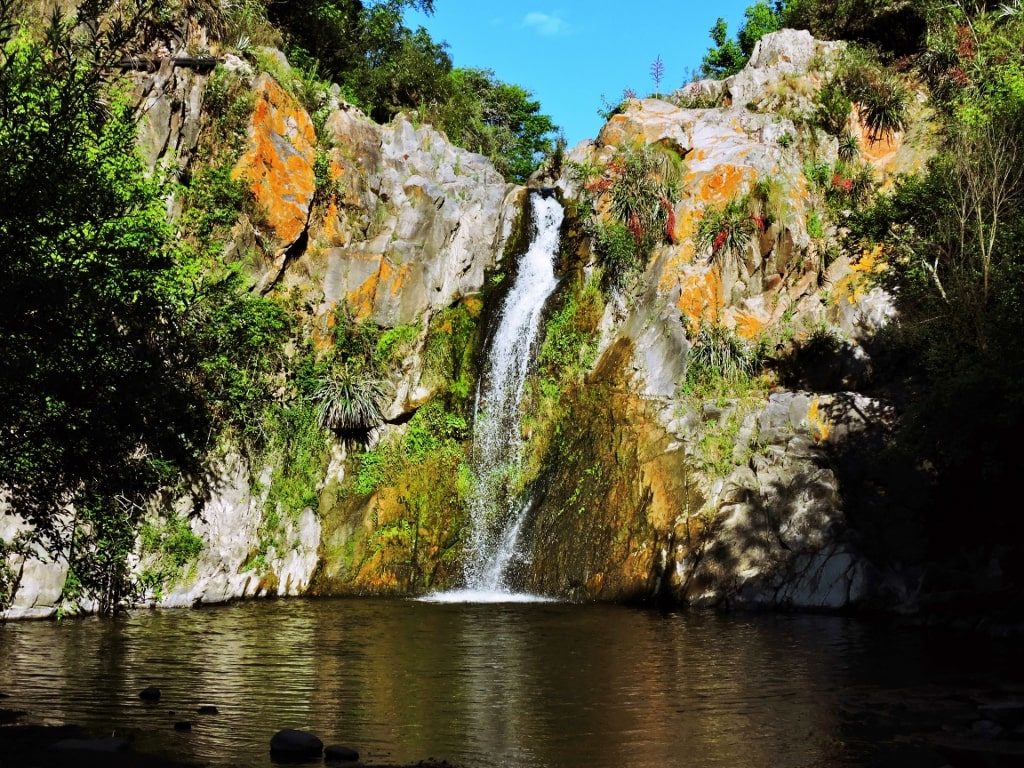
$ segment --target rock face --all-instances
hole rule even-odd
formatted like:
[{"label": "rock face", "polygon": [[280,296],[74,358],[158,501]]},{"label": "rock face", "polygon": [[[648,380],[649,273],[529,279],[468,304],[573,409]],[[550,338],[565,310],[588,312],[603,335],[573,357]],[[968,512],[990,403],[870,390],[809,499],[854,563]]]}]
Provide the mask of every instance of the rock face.
[{"label": "rock face", "polygon": [[506,200],[512,190],[484,157],[454,147],[431,126],[414,127],[403,115],[386,127],[375,124],[353,109],[336,111],[327,121],[326,130],[331,146],[331,175],[337,189],[315,233],[318,246],[305,256],[293,279],[322,281],[324,303],[331,307],[344,301],[358,316],[386,326],[412,322],[428,311],[444,308],[460,297],[481,290],[484,270],[501,250],[516,211],[515,196]]},{"label": "rock face", "polygon": [[[813,112],[815,94],[829,78],[843,47],[786,29],[761,39],[746,69],[723,81],[692,82],[670,101],[633,100],[609,120],[596,140],[578,145],[566,159],[605,174],[631,147],[647,146],[680,168],[680,196],[671,211],[669,238],[655,249],[629,296],[608,295],[587,375],[559,393],[556,414],[540,413],[526,428],[534,439],[527,539],[531,557],[518,578],[529,589],[579,599],[676,601],[699,605],[759,605],[836,609],[891,593],[901,603],[913,600],[914,584],[874,567],[849,531],[840,461],[847,447],[893,418],[889,404],[844,391],[872,375],[864,340],[894,317],[893,299],[869,279],[884,267],[884,253],[830,255],[836,228],[822,226],[823,196],[803,174],[807,161],[834,162],[838,143],[790,116]],[[468,339],[444,364],[461,372],[480,350],[504,273],[516,268],[505,254],[523,233],[526,189],[507,185],[485,158],[452,146],[440,132],[400,116],[382,127],[331,94],[320,135],[300,102],[275,78],[229,56],[223,63],[243,78],[256,101],[232,176],[247,187],[253,212],[240,217],[224,259],[256,249],[254,291],[281,290],[302,305],[312,345],[324,350],[340,311],[384,329],[402,326],[409,342],[387,375],[392,397],[374,441],[405,433],[412,419],[457,383],[464,402],[476,383],[432,374],[427,365],[462,317]],[[267,500],[277,457],[256,468],[229,451],[209,466],[206,498],[180,498],[173,507],[203,544],[199,557],[147,602],[183,606],[263,595],[334,594],[403,594],[452,584],[458,577],[461,533],[455,509],[464,479],[460,451],[447,451],[361,496],[344,489],[360,468],[338,443],[310,506],[290,514]],[[712,325],[749,341],[765,341],[786,324],[801,328],[795,339],[815,329],[842,336],[843,365],[822,364],[810,380],[768,392],[697,400],[683,387],[698,329]],[[204,125],[202,105],[209,76],[172,68],[139,77],[140,146],[149,167],[173,164],[187,172]],[[906,133],[881,142],[866,135],[854,109],[848,122],[882,185],[900,172],[920,167],[928,153],[928,120],[919,103]],[[40,556],[10,563],[23,582],[8,617],[50,616],[59,604],[67,567]],[[704,216],[742,200],[757,226],[742,247],[714,252],[697,237]],[[574,212],[589,190],[567,172],[555,182],[568,210],[566,231],[586,231]],[[596,261],[586,234],[578,234],[562,253],[563,268],[589,275]],[[597,185],[593,203],[599,217],[612,209],[608,186]],[[20,523],[0,514],[0,537],[11,538]],[[154,564],[144,556],[139,573]]]},{"label": "rock face", "polygon": [[246,152],[239,160],[232,173],[233,178],[246,182],[257,207],[263,216],[273,261],[259,281],[260,288],[265,289],[277,279],[283,267],[288,252],[305,232],[315,191],[314,165],[317,137],[310,117],[293,96],[287,93],[270,75],[262,74],[255,81],[256,104],[251,120]]},{"label": "rock face", "polygon": [[[404,115],[381,127],[333,95],[321,137],[308,114],[293,94],[269,73],[254,73],[248,63],[228,55],[221,65],[241,79],[254,101],[241,154],[231,169],[232,178],[245,185],[250,199],[224,255],[226,260],[239,259],[253,272],[255,292],[280,287],[312,309],[313,341],[330,326],[340,305],[357,318],[386,328],[400,324],[420,325],[425,331],[433,315],[458,303],[479,315],[485,271],[497,262],[518,218],[526,190],[506,183],[486,158],[452,146],[443,134],[428,126],[415,127]],[[268,509],[267,496],[274,466],[254,468],[231,452],[209,463],[204,495],[179,498],[172,506],[204,544],[198,557],[145,602],[177,608],[263,595],[296,595],[306,593],[318,569],[330,571],[319,508],[307,508],[294,515]],[[156,73],[138,75],[136,94],[140,114],[139,143],[147,166],[189,172],[204,130],[213,130],[202,109],[212,75],[166,64]],[[53,615],[59,608],[68,566],[52,562],[40,551],[37,556],[8,563],[21,576],[20,587],[6,618],[38,618]],[[424,377],[426,332],[420,334],[390,383],[395,399],[385,410],[388,419],[401,420],[432,399],[440,383]],[[349,524],[372,532],[391,521],[372,504],[331,527],[332,536]],[[317,492],[334,488],[345,472],[341,447]],[[17,519],[0,513],[0,536],[8,540],[22,527]],[[390,575],[370,569],[365,578],[375,591],[386,588]],[[154,556],[146,556],[134,565],[140,574],[154,565]],[[326,178],[317,178],[318,153],[326,162]],[[287,62],[278,54],[278,68],[287,73]],[[266,530],[271,517],[275,528],[272,538]],[[84,602],[78,610],[96,608]]]}]

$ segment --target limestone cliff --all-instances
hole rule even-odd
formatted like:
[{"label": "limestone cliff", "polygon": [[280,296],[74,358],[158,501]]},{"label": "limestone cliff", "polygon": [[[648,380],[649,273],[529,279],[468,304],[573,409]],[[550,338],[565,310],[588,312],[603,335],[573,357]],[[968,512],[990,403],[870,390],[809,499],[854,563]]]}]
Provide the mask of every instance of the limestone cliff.
[{"label": "limestone cliff", "polygon": [[[521,484],[533,501],[528,523],[530,561],[517,577],[524,587],[575,599],[661,599],[703,605],[737,603],[836,608],[878,597],[905,604],[914,583],[873,565],[847,528],[839,460],[852,441],[867,440],[891,418],[891,405],[849,391],[870,375],[872,362],[859,340],[892,317],[890,297],[868,281],[878,257],[838,250],[839,222],[823,214],[822,194],[805,173],[808,164],[831,164],[838,153],[837,140],[808,125],[806,118],[843,49],[786,29],[761,39],[746,69],[728,80],[694,82],[668,100],[631,100],[610,119],[597,138],[573,149],[554,184],[569,212],[563,238],[562,284],[547,315],[549,349],[557,348],[556,326],[576,329],[571,355],[542,354],[531,383],[530,454]],[[301,333],[323,346],[341,311],[386,335],[390,400],[367,448],[333,436],[311,492],[317,501],[288,512],[269,493],[275,477],[294,460],[287,453],[245,458],[233,445],[211,460],[206,495],[154,502],[154,520],[173,511],[202,542],[201,551],[146,594],[144,602],[175,606],[270,594],[407,594],[457,582],[464,523],[466,425],[488,324],[530,226],[524,211],[525,188],[508,185],[486,159],[452,146],[443,134],[404,115],[379,126],[333,92],[314,116],[291,90],[288,64],[270,49],[251,62],[225,55],[212,73],[170,65],[137,76],[141,150],[149,167],[190,174],[217,124],[210,116],[227,83],[246,97],[243,140],[229,172],[248,192],[222,259],[243,266],[254,291],[287,294],[302,316]],[[624,151],[651,146],[675,159],[682,177],[667,236],[626,292],[592,286],[599,257],[579,213],[584,196],[592,196],[598,217],[613,205],[602,183]],[[784,352],[823,332],[849,352],[819,391],[775,388],[699,399],[683,386],[699,329],[709,325]],[[929,120],[918,103],[906,133],[874,139],[853,108],[847,121],[880,185],[923,164],[929,153]],[[28,558],[11,616],[46,616],[58,609],[66,568]],[[758,226],[742,249],[702,249],[697,232],[706,213],[743,198]],[[576,163],[597,170],[590,190],[566,169]],[[136,569],[152,568],[159,554],[142,553]],[[17,522],[3,517],[6,535]]]}]

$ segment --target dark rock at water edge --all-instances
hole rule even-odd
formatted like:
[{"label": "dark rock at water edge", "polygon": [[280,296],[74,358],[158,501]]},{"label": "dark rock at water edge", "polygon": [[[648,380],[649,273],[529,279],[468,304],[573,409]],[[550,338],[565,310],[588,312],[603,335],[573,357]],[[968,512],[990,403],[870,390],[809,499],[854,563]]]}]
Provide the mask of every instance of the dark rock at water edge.
[{"label": "dark rock at water edge", "polygon": [[305,731],[294,729],[283,729],[273,736],[270,743],[270,752],[273,759],[282,762],[299,762],[318,759],[322,756],[324,748],[323,742],[315,735]]},{"label": "dark rock at water edge", "polygon": [[192,723],[189,721],[179,721],[174,723],[174,730],[183,732],[192,730]]},{"label": "dark rock at water edge", "polygon": [[156,702],[160,700],[161,696],[161,688],[151,686],[140,691],[138,695],[141,700],[149,702]]},{"label": "dark rock at water edge", "polygon": [[129,742],[125,739],[117,737],[105,737],[103,738],[70,738],[57,741],[50,746],[51,751],[112,753],[127,751],[130,746]]},{"label": "dark rock at water edge", "polygon": [[196,712],[199,714],[208,715],[212,715],[219,714],[219,711],[217,707],[213,705],[202,705],[196,708]]},{"label": "dark rock at water edge", "polygon": [[325,748],[324,753],[325,760],[332,762],[350,762],[359,760],[359,755],[358,751],[343,745],[330,745]]},{"label": "dark rock at water edge", "polygon": [[0,725],[6,725],[17,722],[22,717],[26,714],[24,711],[10,709],[0,708]]}]

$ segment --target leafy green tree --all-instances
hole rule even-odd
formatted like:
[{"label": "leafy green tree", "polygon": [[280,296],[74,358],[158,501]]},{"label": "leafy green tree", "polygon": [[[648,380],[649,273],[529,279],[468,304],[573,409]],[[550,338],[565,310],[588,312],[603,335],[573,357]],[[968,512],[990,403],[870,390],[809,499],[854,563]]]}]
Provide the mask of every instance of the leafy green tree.
[{"label": "leafy green tree", "polygon": [[455,69],[450,76],[450,96],[443,102],[425,110],[426,116],[444,130],[452,141],[459,145],[489,157],[504,177],[517,182],[524,182],[536,167],[539,159],[553,150],[556,127],[550,117],[540,112],[541,106],[523,87],[498,81],[490,70],[472,69]]},{"label": "leafy green tree", "polygon": [[107,73],[150,16],[123,17],[115,12],[125,4],[90,2],[70,21],[56,14],[39,40],[14,29],[9,6],[0,5],[0,28],[9,33],[0,43],[0,344],[0,486],[8,490],[11,507],[33,527],[36,540],[71,564],[75,589],[98,600],[102,611],[113,611],[132,595],[127,565],[144,504],[154,493],[198,472],[209,443],[246,393],[245,371],[263,358],[283,325],[281,314],[259,297],[247,296],[232,279],[210,280],[199,262],[180,253],[167,221],[164,184],[145,175],[135,149],[137,131],[130,103]]},{"label": "leafy green tree", "polygon": [[289,43],[289,54],[294,61],[347,88],[377,121],[387,121],[402,108],[412,108],[445,98],[451,63],[444,44],[435,42],[425,29],[410,30],[403,22],[404,11],[412,6],[431,13],[434,5],[431,0],[385,0],[373,3],[364,3],[357,0],[283,0],[269,4],[270,19],[282,27]]},{"label": "leafy green tree", "polygon": [[707,77],[723,78],[736,73],[745,66],[751,55],[757,42],[765,35],[782,29],[790,4],[789,0],[777,0],[771,5],[764,0],[760,0],[745,9],[743,23],[735,40],[729,38],[727,23],[720,17],[709,32],[715,46],[706,53],[702,63],[702,73]]},{"label": "leafy green tree", "polygon": [[709,32],[711,38],[714,44],[706,53],[702,61],[701,72],[705,77],[720,79],[736,73],[745,65],[747,57],[743,53],[739,43],[729,37],[727,23],[724,18],[719,18]]}]

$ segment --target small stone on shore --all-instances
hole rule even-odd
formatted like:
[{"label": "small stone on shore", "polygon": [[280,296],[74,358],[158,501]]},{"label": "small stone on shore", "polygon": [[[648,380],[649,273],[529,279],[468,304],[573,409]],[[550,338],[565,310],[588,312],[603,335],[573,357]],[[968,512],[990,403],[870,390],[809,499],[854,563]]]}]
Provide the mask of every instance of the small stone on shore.
[{"label": "small stone on shore", "polygon": [[324,752],[325,760],[329,761],[348,762],[360,760],[358,751],[343,745],[330,745],[325,748]]}]

